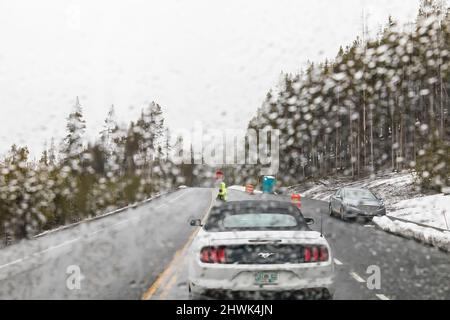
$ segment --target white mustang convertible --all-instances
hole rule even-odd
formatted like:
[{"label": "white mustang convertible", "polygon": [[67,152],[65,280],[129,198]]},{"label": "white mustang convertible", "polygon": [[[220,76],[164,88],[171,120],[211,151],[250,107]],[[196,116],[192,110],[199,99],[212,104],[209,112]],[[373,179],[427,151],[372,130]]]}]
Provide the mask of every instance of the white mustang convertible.
[{"label": "white mustang convertible", "polygon": [[304,218],[300,210],[294,205],[288,202],[268,201],[240,201],[238,202],[229,202],[213,208],[204,225],[198,220],[191,221],[191,225],[201,227],[190,248],[189,257],[189,289],[191,298],[258,299],[266,298],[273,299],[331,299],[334,293],[334,264],[329,244],[319,232],[313,231],[308,227],[315,222],[308,218]]}]

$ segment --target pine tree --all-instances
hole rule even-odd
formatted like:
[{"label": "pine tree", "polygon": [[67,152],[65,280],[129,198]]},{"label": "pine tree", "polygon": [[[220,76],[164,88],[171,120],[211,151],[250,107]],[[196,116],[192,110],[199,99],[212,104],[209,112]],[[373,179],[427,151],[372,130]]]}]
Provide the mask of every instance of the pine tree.
[{"label": "pine tree", "polygon": [[49,160],[48,151],[45,149],[42,153],[40,158],[38,162],[39,162],[40,165],[47,166],[49,165]]},{"label": "pine tree", "polygon": [[111,155],[118,150],[114,150],[115,142],[118,136],[117,135],[119,131],[119,127],[116,120],[115,109],[113,104],[108,112],[106,119],[105,118],[103,128],[100,132],[100,140],[103,148],[107,155]]},{"label": "pine tree", "polygon": [[[61,151],[63,158],[65,163],[76,167],[78,162],[80,161],[80,157],[83,151],[84,145],[83,138],[86,127],[83,117],[81,105],[77,96],[75,105],[73,111],[69,115],[66,126],[67,134],[64,140],[63,147]],[[77,160],[79,161],[72,162],[72,160]]]},{"label": "pine tree", "polygon": [[51,166],[55,166],[57,161],[56,149],[54,139],[53,137],[51,140],[50,146],[48,150],[48,164]]}]

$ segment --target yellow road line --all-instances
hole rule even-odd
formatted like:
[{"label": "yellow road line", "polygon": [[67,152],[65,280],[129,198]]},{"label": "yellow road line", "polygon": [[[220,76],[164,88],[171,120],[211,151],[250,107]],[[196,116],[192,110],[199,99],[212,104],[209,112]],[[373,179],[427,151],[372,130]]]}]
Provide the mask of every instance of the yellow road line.
[{"label": "yellow road line", "polygon": [[146,291],[142,297],[142,300],[148,300],[153,296],[157,289],[160,285],[162,281],[163,277],[163,273],[161,273],[157,278],[156,280],[148,290],[147,293]]},{"label": "yellow road line", "polygon": [[142,299],[145,300],[150,300],[152,297],[165,281],[163,280],[167,280],[172,273],[173,270],[186,250],[196,234],[196,232],[193,232],[190,236],[187,242],[183,247],[182,249],[177,251],[171,261],[166,267],[164,271],[159,275],[157,279],[145,294],[143,295]]},{"label": "yellow road line", "polygon": [[[181,257],[183,256],[199,230],[200,229],[196,229],[190,236],[185,244],[182,249],[177,251],[171,261],[166,267],[164,271],[158,276],[156,280],[147,291],[143,294],[142,299],[145,300],[150,300],[165,281],[163,280],[167,280],[175,266],[177,265]],[[161,292],[160,298],[162,298],[168,294],[168,290],[174,285],[169,282],[175,282],[178,274],[178,270],[176,270],[174,274],[162,293]],[[211,200],[210,204],[205,213],[203,220],[204,221],[212,208],[214,201],[214,193],[212,192]]]},{"label": "yellow road line", "polygon": [[172,288],[176,281],[178,277],[178,275],[179,274],[175,273],[170,280],[166,286],[161,294],[160,293],[159,299],[162,300],[166,299],[167,295],[168,295],[171,288]]},{"label": "yellow road line", "polygon": [[[180,269],[180,263],[182,259],[186,256],[186,253],[190,245],[198,232],[198,230],[197,230],[192,233],[188,239],[188,240],[181,250],[177,251],[176,256],[172,261],[170,265],[168,266],[167,271],[165,278],[168,278],[171,273],[170,271],[174,270],[171,280],[169,282],[168,281],[166,286],[162,289],[163,291],[160,295],[160,299],[164,299],[173,285],[173,283],[178,276]],[[161,281],[158,286],[158,287],[162,287],[161,286],[164,281]],[[178,266],[178,268],[174,267]],[[155,291],[156,292],[157,287]]]},{"label": "yellow road line", "polygon": [[173,267],[181,252],[181,250],[180,250],[175,253],[175,254],[173,258],[169,264],[164,271],[159,274],[156,280],[148,290],[149,291],[145,292],[142,298],[144,300],[149,300],[154,294],[161,285],[162,283],[172,271]]}]

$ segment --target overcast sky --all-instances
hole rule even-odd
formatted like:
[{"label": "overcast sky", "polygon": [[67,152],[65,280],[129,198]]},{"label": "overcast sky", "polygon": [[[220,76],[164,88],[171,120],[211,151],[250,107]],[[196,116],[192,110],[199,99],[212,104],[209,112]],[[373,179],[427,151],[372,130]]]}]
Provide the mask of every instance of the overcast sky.
[{"label": "overcast sky", "polygon": [[390,14],[402,22],[413,21],[417,11],[419,0],[235,0],[160,0],[95,1],[41,0],[0,0],[0,154],[13,143],[26,144],[36,152],[41,149],[44,142],[52,137],[60,139],[64,133],[66,117],[78,96],[84,109],[89,138],[95,137],[111,104],[115,105],[118,118],[123,124],[137,117],[141,107],[153,100],[162,105],[169,126],[173,128],[189,128],[199,119],[209,126],[222,126],[232,129],[244,127],[260,105],[267,91],[276,85],[281,71],[297,72],[307,60],[320,61],[327,57],[334,57],[340,45],[349,44],[361,31],[363,8],[368,15],[370,31],[374,34]]}]

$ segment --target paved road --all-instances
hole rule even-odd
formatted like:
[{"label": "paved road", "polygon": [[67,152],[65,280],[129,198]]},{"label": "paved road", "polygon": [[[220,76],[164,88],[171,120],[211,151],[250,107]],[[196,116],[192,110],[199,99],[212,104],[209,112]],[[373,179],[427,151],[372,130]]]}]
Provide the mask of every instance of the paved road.
[{"label": "paved road", "polygon": [[[328,206],[325,202],[307,199],[302,199],[302,210],[305,216],[312,217],[317,221],[313,229],[320,230],[320,218],[323,217],[323,226],[324,232],[332,247],[335,257],[337,272],[336,276],[337,288],[335,299],[367,300],[384,299],[450,299],[450,255],[431,247],[425,246],[414,241],[395,236],[374,228],[372,224],[349,223],[328,216]],[[145,294],[144,299],[188,299],[187,276],[187,264],[186,257],[190,240],[182,247],[165,270]],[[371,274],[366,274],[368,267],[373,265],[378,266],[381,272],[381,290],[369,290],[367,286],[367,280]],[[258,195],[250,196],[242,192],[229,190],[229,200],[264,199],[290,200],[284,197],[278,196]]]},{"label": "paved road", "polygon": [[[35,240],[25,241],[16,245],[0,250],[0,299],[141,299],[187,299],[187,281],[186,250],[196,230],[188,225],[190,219],[203,217],[213,204],[213,189],[191,188],[178,191],[157,199],[135,209],[53,233]],[[330,242],[337,261],[337,286],[336,299],[450,299],[450,255],[419,243],[386,233],[371,226],[357,223],[347,223],[327,216],[327,204],[321,201],[302,199],[304,215],[315,218],[316,222],[315,229],[319,228],[321,214],[326,237]],[[381,271],[381,290],[369,290],[365,282],[368,277],[366,270],[371,265],[378,265]],[[72,266],[79,267],[82,273],[81,290],[69,290],[67,280],[71,278],[67,271]],[[250,196],[242,192],[229,190],[230,200],[267,198],[289,200],[279,196],[258,195]]]},{"label": "paved road", "polygon": [[[24,241],[18,244],[0,250],[0,299],[140,299],[143,293],[163,270],[175,253],[187,240],[192,230],[187,226],[190,219],[204,215],[212,201],[212,189],[191,188],[178,191],[154,200],[138,208],[130,210],[98,220],[82,224],[70,229],[59,231],[34,240]],[[72,279],[71,272],[77,272],[77,265],[82,273],[81,289],[70,290],[77,283],[69,281],[69,289],[66,282]]]}]

